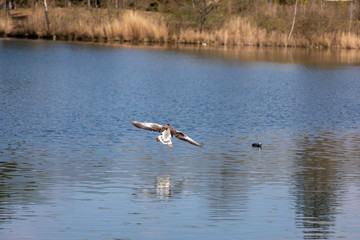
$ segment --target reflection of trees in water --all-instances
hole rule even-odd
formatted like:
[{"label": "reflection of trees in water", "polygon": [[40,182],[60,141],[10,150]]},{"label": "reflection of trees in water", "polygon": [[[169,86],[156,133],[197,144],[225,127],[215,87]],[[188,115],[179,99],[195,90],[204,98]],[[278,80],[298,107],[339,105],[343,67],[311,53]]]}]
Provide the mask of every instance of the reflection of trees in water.
[{"label": "reflection of trees in water", "polygon": [[304,239],[327,239],[334,231],[332,230],[335,223],[335,216],[342,187],[339,179],[342,177],[342,173],[339,169],[343,155],[342,148],[343,141],[330,137],[324,136],[306,137],[297,143],[300,150],[297,154],[294,167],[295,171],[292,191],[296,199],[297,224],[303,227]]},{"label": "reflection of trees in water", "polygon": [[37,204],[45,201],[45,197],[40,194],[38,190],[38,183],[34,173],[33,169],[25,164],[20,164],[13,162],[5,162],[1,161],[0,164],[0,223],[12,219],[16,214],[17,206],[21,205],[24,206],[32,204]]},{"label": "reflection of trees in water", "polygon": [[211,219],[228,220],[243,219],[242,212],[245,212],[247,209],[246,205],[248,200],[247,193],[248,188],[249,184],[246,179],[248,175],[231,166],[231,164],[224,162],[222,167],[217,174],[215,172],[214,178],[209,182],[209,186],[210,192],[208,195],[208,199],[211,211],[210,216]]},{"label": "reflection of trees in water", "polygon": [[248,195],[248,191],[251,185],[249,181],[249,175],[250,175],[248,163],[245,156],[242,151],[236,151],[243,142],[247,142],[240,138],[234,138],[230,136],[231,143],[217,145],[220,152],[208,152],[208,160],[216,165],[208,168],[206,174],[208,178],[205,182],[208,182],[207,192],[207,196],[209,204],[210,214],[210,219],[217,220],[235,220],[244,219],[243,213],[247,211]]},{"label": "reflection of trees in water", "polygon": [[[91,162],[73,161],[73,159],[62,157],[50,152],[46,149],[41,149],[41,146],[32,145],[24,140],[20,142],[8,143],[2,148],[0,148],[0,222],[19,217],[19,213],[32,209],[26,207],[32,205],[47,204],[53,196],[52,190],[56,189],[57,183],[61,187],[65,184],[69,184],[73,185],[83,182],[100,183],[109,182],[113,173],[109,172],[109,167],[101,167],[106,165],[104,161],[100,162],[104,165],[95,166],[98,162]],[[97,186],[97,184],[87,185],[87,190]],[[57,145],[52,145],[50,149],[57,149]]]}]

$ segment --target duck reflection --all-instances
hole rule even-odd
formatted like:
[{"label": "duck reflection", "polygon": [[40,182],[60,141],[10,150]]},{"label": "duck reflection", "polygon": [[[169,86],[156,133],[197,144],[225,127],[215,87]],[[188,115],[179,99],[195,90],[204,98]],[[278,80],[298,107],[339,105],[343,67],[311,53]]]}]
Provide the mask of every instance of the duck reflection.
[{"label": "duck reflection", "polygon": [[[167,200],[171,198],[175,192],[173,188],[176,188],[176,186],[173,186],[172,180],[170,174],[161,174],[155,177],[151,176],[153,177],[146,177],[147,178],[142,180],[145,182],[152,182],[154,183],[147,186],[142,186],[135,189],[136,193],[132,195],[134,195],[136,199],[144,199],[153,200],[154,198],[162,200]],[[180,187],[181,189],[181,182],[177,183]],[[150,181],[150,178],[154,179]]]},{"label": "duck reflection", "polygon": [[161,199],[167,199],[170,197],[171,193],[171,179],[170,174],[166,174],[168,175],[161,175],[156,177],[155,187],[156,191],[156,196]]},{"label": "duck reflection", "polygon": [[294,176],[293,187],[293,195],[297,198],[295,199],[297,217],[296,222],[299,228],[303,228],[304,239],[326,239],[333,236],[334,230],[336,209],[339,204],[339,199],[341,195],[341,172],[338,165],[342,157],[342,153],[336,149],[341,149],[342,142],[330,137],[326,137],[327,133],[321,136],[308,136],[298,142],[300,150],[297,155],[294,168],[296,172]]}]

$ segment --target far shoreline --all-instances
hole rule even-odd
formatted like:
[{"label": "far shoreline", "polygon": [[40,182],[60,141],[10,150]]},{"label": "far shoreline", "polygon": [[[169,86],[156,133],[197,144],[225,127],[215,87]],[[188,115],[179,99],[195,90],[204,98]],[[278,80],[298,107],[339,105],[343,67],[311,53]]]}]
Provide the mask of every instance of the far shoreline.
[{"label": "far shoreline", "polygon": [[[245,9],[242,14],[234,14],[228,15],[224,12],[218,12],[209,15],[206,21],[200,23],[197,17],[196,11],[189,6],[186,10],[188,14],[175,9],[164,12],[126,9],[71,7],[72,8],[54,7],[49,9],[49,22],[45,21],[44,9],[40,6],[36,9],[26,8],[21,8],[14,10],[7,14],[0,10],[0,37],[32,39],[60,40],[86,42],[117,43],[121,44],[126,43],[148,45],[156,44],[185,45],[194,45],[218,47],[265,47],[288,48],[329,49],[360,49],[360,21],[347,20],[347,9],[339,5],[330,5],[322,6],[322,12],[318,12],[319,5],[312,3],[299,5],[300,10],[298,14],[294,15],[294,6],[290,4],[269,3],[265,5],[254,6],[255,13]],[[323,23],[318,20],[326,16]],[[337,21],[343,15],[344,19]],[[275,13],[269,15],[269,11]]]},{"label": "far shoreline", "polygon": [[6,38],[0,38],[0,41],[16,41],[35,42],[54,43],[87,45],[96,47],[125,48],[130,49],[153,50],[163,50],[180,51],[184,53],[194,54],[198,54],[200,50],[205,56],[215,57],[219,57],[223,60],[228,61],[241,61],[250,62],[254,61],[259,62],[270,62],[286,64],[290,63],[299,64],[320,64],[326,66],[330,66],[334,65],[339,66],[360,66],[360,49],[352,49],[330,48],[326,49],[314,48],[274,47],[264,46],[219,46],[192,44],[169,44],[165,43],[161,44],[153,43],[135,43],[127,42],[123,43],[117,42],[85,41],[59,40],[52,40],[39,38],[37,39],[6,37]]}]

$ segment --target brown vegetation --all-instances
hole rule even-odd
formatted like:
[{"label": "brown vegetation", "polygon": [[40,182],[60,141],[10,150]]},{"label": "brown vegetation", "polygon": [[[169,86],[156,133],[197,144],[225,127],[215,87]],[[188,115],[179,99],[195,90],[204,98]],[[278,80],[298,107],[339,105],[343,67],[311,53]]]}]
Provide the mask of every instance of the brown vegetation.
[{"label": "brown vegetation", "polygon": [[50,30],[47,28],[43,9],[39,8],[30,12],[21,18],[13,14],[13,18],[6,15],[4,10],[0,15],[0,36],[30,37],[41,38],[49,37],[64,40],[101,41],[117,41],[163,43],[187,43],[198,44],[205,43],[215,45],[289,46],[312,47],[360,48],[360,10],[357,3],[349,8],[349,4],[324,3],[319,1],[303,1],[299,4],[293,33],[289,42],[287,40],[294,14],[294,4],[280,4],[281,1],[273,1],[257,0],[263,4],[254,5],[250,2],[246,5],[229,6],[221,9],[221,5],[213,6],[207,15],[196,17],[196,11],[191,12],[191,6],[183,6],[176,12],[170,9],[166,12],[132,10],[109,8],[87,8],[83,7],[67,8],[61,8],[52,6],[49,10]]}]

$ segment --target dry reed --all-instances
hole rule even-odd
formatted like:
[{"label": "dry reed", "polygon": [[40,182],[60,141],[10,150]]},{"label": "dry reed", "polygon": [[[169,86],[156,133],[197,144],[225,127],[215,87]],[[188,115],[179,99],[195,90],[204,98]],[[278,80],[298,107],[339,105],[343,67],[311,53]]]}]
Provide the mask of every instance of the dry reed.
[{"label": "dry reed", "polygon": [[234,17],[227,21],[224,25],[220,30],[216,31],[215,36],[216,41],[224,45],[265,45],[266,41],[267,35],[265,30],[258,27],[239,17]]},{"label": "dry reed", "polygon": [[351,49],[356,48],[360,48],[360,38],[356,35],[352,33],[346,32],[348,33],[341,33],[339,39],[339,47],[342,48],[347,48]]},{"label": "dry reed", "polygon": [[0,36],[4,36],[8,35],[13,27],[12,24],[12,22],[8,17],[4,16],[0,16]]},{"label": "dry reed", "polygon": [[136,12],[129,11],[124,13],[123,14],[120,19],[116,19],[112,22],[109,22],[103,26],[106,30],[108,37],[113,38],[118,38],[125,41],[130,41],[153,42],[168,42],[168,30],[164,18],[159,16],[151,15],[140,14]]},{"label": "dry reed", "polygon": [[50,20],[52,25],[53,34],[62,39],[67,38],[77,40],[98,40],[102,39],[128,41],[153,42],[163,42],[167,41],[167,33],[168,33],[165,21],[162,17],[148,16],[130,11],[118,12],[118,16],[109,17],[109,13],[104,10],[95,10],[92,12],[88,10],[79,11],[71,9],[66,12],[62,11],[62,9],[58,9],[58,11],[54,11],[50,16]]}]

